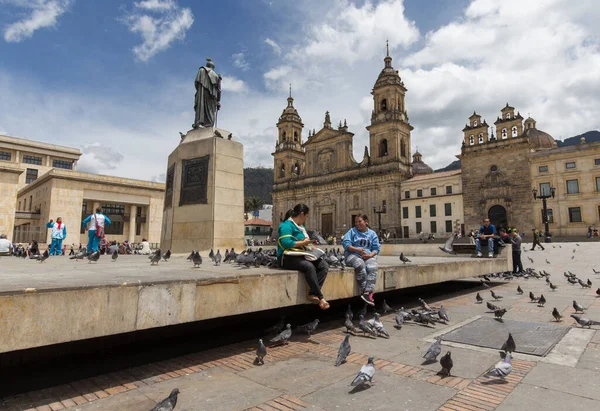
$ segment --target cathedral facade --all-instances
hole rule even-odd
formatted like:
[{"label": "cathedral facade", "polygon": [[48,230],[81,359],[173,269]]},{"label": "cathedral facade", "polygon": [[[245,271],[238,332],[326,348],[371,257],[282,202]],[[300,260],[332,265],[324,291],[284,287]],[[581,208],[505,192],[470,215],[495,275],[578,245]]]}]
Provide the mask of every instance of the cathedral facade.
[{"label": "cathedral facade", "polygon": [[412,176],[411,151],[411,126],[408,121],[405,99],[406,89],[398,73],[392,66],[392,59],[388,54],[384,60],[384,66],[372,90],[373,108],[370,125],[366,127],[369,132],[369,147],[365,147],[364,157],[358,162],[353,156],[353,133],[349,132],[345,122],[334,127],[327,111],[321,130],[309,133],[306,142],[303,137],[303,123],[290,95],[287,106],[278,120],[278,138],[274,154],[273,221],[275,231],[287,211],[300,201],[310,207],[310,227],[318,230],[324,235],[342,236],[353,224],[355,214],[367,214],[374,229],[378,227],[379,219],[375,211],[381,212],[381,225],[396,236],[401,236],[400,199],[400,183]]}]

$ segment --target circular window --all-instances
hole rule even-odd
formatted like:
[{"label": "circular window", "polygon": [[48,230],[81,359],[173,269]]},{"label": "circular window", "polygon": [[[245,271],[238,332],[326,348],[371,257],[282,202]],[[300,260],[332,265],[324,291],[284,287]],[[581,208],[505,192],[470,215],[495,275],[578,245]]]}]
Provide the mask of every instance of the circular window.
[{"label": "circular window", "polygon": [[498,170],[497,166],[496,165],[492,165],[490,168],[491,171],[494,172]]}]

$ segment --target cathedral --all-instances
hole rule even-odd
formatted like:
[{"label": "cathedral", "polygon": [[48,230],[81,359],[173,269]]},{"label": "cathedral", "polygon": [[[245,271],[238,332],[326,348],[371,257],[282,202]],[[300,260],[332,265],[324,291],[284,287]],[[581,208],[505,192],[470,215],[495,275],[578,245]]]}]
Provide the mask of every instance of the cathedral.
[{"label": "cathedral", "polygon": [[400,183],[413,175],[413,166],[411,162],[411,132],[413,128],[408,121],[405,99],[406,89],[397,70],[392,67],[392,59],[388,54],[384,60],[384,66],[372,88],[373,108],[370,125],[366,127],[369,132],[369,147],[365,147],[364,157],[358,162],[353,156],[353,134],[348,129],[345,121],[336,127],[331,123],[330,114],[326,112],[322,129],[315,132],[309,131],[307,139],[303,138],[303,124],[290,93],[287,104],[277,123],[278,139],[274,153],[273,222],[275,231],[287,210],[299,202],[307,204],[311,211],[310,227],[326,235],[343,235],[353,224],[354,216],[365,213],[370,217],[371,226],[376,230],[379,218],[375,213],[380,215],[382,226],[395,235],[400,236],[401,225],[400,216]]}]

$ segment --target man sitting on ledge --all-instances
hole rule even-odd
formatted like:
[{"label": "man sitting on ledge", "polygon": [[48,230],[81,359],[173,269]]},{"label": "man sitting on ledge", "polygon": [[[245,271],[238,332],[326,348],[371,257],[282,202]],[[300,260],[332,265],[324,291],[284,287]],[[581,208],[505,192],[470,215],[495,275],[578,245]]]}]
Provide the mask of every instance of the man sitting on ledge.
[{"label": "man sitting on ledge", "polygon": [[476,252],[478,258],[482,257],[481,246],[483,241],[487,241],[488,251],[488,257],[493,259],[494,251],[494,238],[497,234],[496,229],[494,225],[490,224],[490,218],[485,218],[483,224],[479,230],[479,235],[476,241]]}]

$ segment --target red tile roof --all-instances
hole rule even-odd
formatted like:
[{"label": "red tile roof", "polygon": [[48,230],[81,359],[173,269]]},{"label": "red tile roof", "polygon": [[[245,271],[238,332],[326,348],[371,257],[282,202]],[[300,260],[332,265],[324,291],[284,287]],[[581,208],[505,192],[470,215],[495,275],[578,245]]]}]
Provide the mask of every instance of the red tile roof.
[{"label": "red tile roof", "polygon": [[261,219],[251,219],[244,222],[245,226],[253,225],[260,226],[272,226],[272,222]]}]

